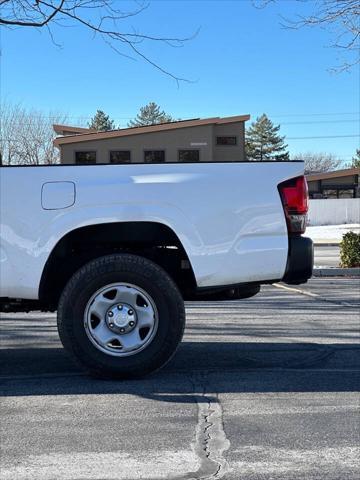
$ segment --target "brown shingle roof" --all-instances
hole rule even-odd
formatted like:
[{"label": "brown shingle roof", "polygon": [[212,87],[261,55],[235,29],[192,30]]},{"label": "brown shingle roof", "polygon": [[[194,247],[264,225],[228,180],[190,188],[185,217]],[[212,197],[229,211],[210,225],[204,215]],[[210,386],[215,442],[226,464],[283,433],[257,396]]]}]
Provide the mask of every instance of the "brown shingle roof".
[{"label": "brown shingle roof", "polygon": [[[164,131],[172,130],[181,128],[185,128],[215,124],[223,124],[249,121],[250,115],[241,115],[239,116],[226,117],[222,118],[218,117],[213,117],[205,119],[195,119],[178,121],[148,126],[142,126],[102,132],[86,132],[73,135],[68,135],[64,137],[59,137],[54,140],[54,145],[59,146],[65,144],[82,142],[86,141],[107,139],[115,137],[119,137]],[[70,127],[64,130],[69,131]]]},{"label": "brown shingle roof", "polygon": [[347,176],[356,175],[360,174],[360,169],[358,168],[350,168],[348,169],[344,169],[330,172],[326,172],[313,174],[306,175],[307,182],[308,181],[312,181],[341,177]]},{"label": "brown shingle roof", "polygon": [[64,132],[71,132],[75,134],[92,133],[96,132],[96,130],[94,129],[81,127],[77,127],[65,125],[57,124],[53,124],[53,128],[56,133],[62,136]]}]

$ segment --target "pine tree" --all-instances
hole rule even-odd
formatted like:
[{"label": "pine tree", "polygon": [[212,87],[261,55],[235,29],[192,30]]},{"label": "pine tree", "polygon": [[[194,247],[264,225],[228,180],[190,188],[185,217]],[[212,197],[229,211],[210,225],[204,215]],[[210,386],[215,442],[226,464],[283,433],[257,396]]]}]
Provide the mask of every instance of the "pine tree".
[{"label": "pine tree", "polygon": [[167,114],[162,110],[160,110],[160,106],[154,102],[150,102],[149,104],[145,106],[140,108],[140,112],[137,115],[134,120],[131,120],[128,124],[129,127],[134,127],[151,125],[170,122],[174,120],[171,116]]},{"label": "pine tree", "polygon": [[356,152],[355,156],[352,158],[352,162],[351,167],[354,168],[360,168],[360,149],[357,149]]},{"label": "pine tree", "polygon": [[97,110],[96,114],[94,116],[88,124],[89,127],[98,131],[106,131],[115,129],[115,125],[114,121],[110,119],[109,115],[106,115],[104,111],[100,110]]},{"label": "pine tree", "polygon": [[287,150],[287,146],[284,142],[285,137],[279,136],[280,125],[276,126],[271,121],[264,113],[252,123],[246,134],[245,145],[246,155],[248,160],[257,161],[269,160],[278,161],[284,161],[289,160],[289,154]]}]

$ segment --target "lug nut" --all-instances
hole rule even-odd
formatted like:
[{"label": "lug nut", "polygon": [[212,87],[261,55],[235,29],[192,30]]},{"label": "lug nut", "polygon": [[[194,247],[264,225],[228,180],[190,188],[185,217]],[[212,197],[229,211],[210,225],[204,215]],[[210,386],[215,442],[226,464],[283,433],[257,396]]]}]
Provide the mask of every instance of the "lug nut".
[{"label": "lug nut", "polygon": [[118,305],[117,308],[118,310],[122,310],[123,308],[123,306],[122,305]]},{"label": "lug nut", "polygon": [[110,328],[113,328],[114,326],[113,322],[112,324],[111,322],[109,325]]},{"label": "lug nut", "polygon": [[123,333],[125,332],[125,329],[124,328],[120,328],[120,332]]},{"label": "lug nut", "polygon": [[130,321],[129,324],[130,327],[132,327],[136,324],[135,323],[134,321]]},{"label": "lug nut", "polygon": [[109,317],[113,317],[113,315],[114,315],[112,311],[109,311],[108,314]]},{"label": "lug nut", "polygon": [[134,311],[133,313],[133,310],[129,309],[131,310],[128,310],[128,315],[133,315]]}]

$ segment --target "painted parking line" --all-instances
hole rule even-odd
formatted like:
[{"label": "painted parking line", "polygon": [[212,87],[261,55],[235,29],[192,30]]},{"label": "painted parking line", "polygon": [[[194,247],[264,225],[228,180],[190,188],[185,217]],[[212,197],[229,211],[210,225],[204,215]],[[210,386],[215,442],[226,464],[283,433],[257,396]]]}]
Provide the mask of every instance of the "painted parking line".
[{"label": "painted parking line", "polygon": [[350,307],[355,308],[359,308],[359,305],[350,303],[345,301],[335,300],[329,299],[309,291],[300,289],[301,288],[290,287],[282,284],[276,283],[273,284],[273,286],[290,292],[300,294],[309,297],[313,298],[315,300],[331,303],[336,305]]}]

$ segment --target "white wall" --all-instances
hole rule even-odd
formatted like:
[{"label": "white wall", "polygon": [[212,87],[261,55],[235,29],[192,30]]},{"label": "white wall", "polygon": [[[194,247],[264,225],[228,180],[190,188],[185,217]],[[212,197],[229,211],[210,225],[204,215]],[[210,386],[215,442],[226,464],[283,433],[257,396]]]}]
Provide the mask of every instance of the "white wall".
[{"label": "white wall", "polygon": [[348,223],[349,224],[360,223],[360,198],[355,199],[311,199],[310,202],[308,216],[308,224],[313,226],[320,225],[336,225]]}]

